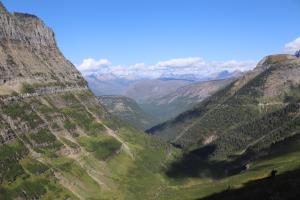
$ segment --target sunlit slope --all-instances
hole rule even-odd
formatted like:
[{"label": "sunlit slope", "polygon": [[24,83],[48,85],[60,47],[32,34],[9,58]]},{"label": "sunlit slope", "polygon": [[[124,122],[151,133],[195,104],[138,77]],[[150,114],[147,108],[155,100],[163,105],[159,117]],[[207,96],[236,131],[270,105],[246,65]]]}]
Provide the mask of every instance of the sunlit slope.
[{"label": "sunlit slope", "polygon": [[21,101],[1,105],[1,130],[11,133],[11,139],[5,138],[5,144],[0,145],[1,166],[1,194],[3,199],[25,198],[39,198],[62,199],[69,197],[81,199],[139,199],[139,197],[151,196],[158,188],[166,186],[163,173],[164,164],[172,157],[172,151],[169,146],[155,139],[145,135],[112,119],[98,103],[96,98],[88,91],[78,91],[80,92],[65,93],[28,98]]}]

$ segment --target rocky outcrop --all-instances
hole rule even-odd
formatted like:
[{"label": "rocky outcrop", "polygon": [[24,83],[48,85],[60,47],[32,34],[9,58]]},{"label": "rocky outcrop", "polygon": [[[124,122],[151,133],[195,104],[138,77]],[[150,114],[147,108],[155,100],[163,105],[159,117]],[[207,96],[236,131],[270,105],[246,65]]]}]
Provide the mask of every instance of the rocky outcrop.
[{"label": "rocky outcrop", "polygon": [[1,3],[0,5],[0,86],[5,84],[8,87],[16,89],[14,86],[23,82],[34,83],[41,83],[46,84],[48,83],[71,84],[85,85],[85,81],[72,63],[67,60],[58,49],[53,31],[48,27],[37,17],[33,15],[20,13],[9,13]]},{"label": "rocky outcrop", "polygon": [[5,40],[9,40],[37,47],[56,47],[56,44],[53,31],[49,28],[37,17],[33,15],[19,13],[15,13],[11,14],[7,12],[6,13],[2,11],[0,18],[0,24],[1,22],[0,31],[0,38]]},{"label": "rocky outcrop", "polygon": [[299,59],[296,59],[295,56],[282,54],[278,54],[280,55],[274,55],[268,56],[266,62],[262,63],[265,67],[266,65],[268,69],[263,72],[269,76],[264,80],[264,84],[260,89],[265,99],[272,98],[283,95],[287,92],[292,85],[296,85],[299,84],[300,70],[300,63]]}]

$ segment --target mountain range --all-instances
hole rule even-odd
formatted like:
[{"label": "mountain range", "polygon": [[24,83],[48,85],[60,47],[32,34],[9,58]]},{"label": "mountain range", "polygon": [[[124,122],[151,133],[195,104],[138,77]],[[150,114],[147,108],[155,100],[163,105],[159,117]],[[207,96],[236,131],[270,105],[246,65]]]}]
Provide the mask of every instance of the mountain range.
[{"label": "mountain range", "polygon": [[[150,127],[175,117],[179,114],[193,107],[230,83],[235,80],[234,78],[228,79],[211,81],[197,82],[196,83],[176,80],[160,80],[155,81],[151,80],[147,81],[140,81],[129,87],[127,96],[108,95],[98,96],[99,100],[110,113],[124,121],[125,121],[137,128],[144,130]],[[134,99],[140,100],[138,104]],[[132,96],[132,98],[126,97],[128,96]]]},{"label": "mountain range", "polygon": [[209,97],[219,90],[225,87],[229,84],[235,80],[235,78],[231,78],[229,79],[217,80],[207,81],[192,83],[179,87],[175,90],[168,93],[164,93],[164,95],[157,96],[153,95],[149,98],[141,102],[140,103],[140,107],[147,113],[152,116],[156,118],[158,122],[162,122],[171,119],[175,117],[179,114],[194,107],[202,101]]},{"label": "mountain range", "polygon": [[[230,73],[227,71],[223,71],[213,76],[207,77],[199,77],[192,74],[179,75],[173,74],[164,75],[158,79],[147,79],[119,77],[111,73],[101,74],[93,73],[85,76],[86,79],[90,88],[96,96],[124,96],[136,101],[138,105],[146,115],[153,118],[158,123],[166,121],[187,110],[203,100],[224,86],[242,75],[243,73],[236,71]],[[129,117],[133,118],[136,116],[131,116]],[[122,102],[126,104],[126,101]]]},{"label": "mountain range", "polygon": [[[128,77],[121,77],[110,72],[104,73],[92,73],[84,74],[84,77],[87,81],[90,88],[96,96],[105,95],[124,95],[134,99],[134,100],[138,101],[142,98],[148,98],[149,94],[142,94],[146,97],[139,96],[135,93],[141,91],[134,91],[141,87],[146,87],[151,89],[152,94],[156,95],[155,97],[159,97],[157,95],[164,95],[168,93],[173,92],[175,88],[188,84],[213,80],[219,80],[231,78],[235,78],[241,76],[244,72],[237,71],[229,72],[225,70],[215,74],[208,76],[197,76],[193,74],[184,74],[180,75],[174,74],[162,75],[161,77],[155,78]],[[153,93],[155,89],[157,92]]]},{"label": "mountain range", "polygon": [[[225,86],[237,78],[241,74],[239,73],[227,79],[222,79],[203,81],[198,81],[183,79],[173,79],[169,78],[148,80],[132,80],[120,79],[114,76],[101,75],[96,78],[91,75],[86,78],[92,91],[98,96],[124,96],[136,101],[138,105],[146,115],[153,118],[158,123],[168,120],[185,111],[202,101],[221,88]],[[115,95],[117,94],[123,94],[121,95]]]},{"label": "mountain range", "polygon": [[84,76],[85,80],[87,80],[89,88],[91,89],[96,96],[107,95],[120,95],[124,94],[128,87],[132,84],[136,82],[135,80],[129,80],[121,78],[117,78],[117,77],[111,74],[98,75],[94,74],[91,74],[87,76]]}]

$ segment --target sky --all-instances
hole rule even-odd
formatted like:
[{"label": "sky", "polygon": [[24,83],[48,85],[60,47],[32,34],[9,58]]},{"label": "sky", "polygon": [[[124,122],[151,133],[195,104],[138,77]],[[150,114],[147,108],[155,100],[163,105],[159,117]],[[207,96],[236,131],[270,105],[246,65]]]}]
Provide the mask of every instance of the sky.
[{"label": "sky", "polygon": [[26,12],[37,15],[50,27],[54,30],[58,44],[65,56],[70,60],[83,72],[91,72],[112,73],[127,76],[139,74],[158,76],[164,73],[213,73],[226,69],[237,70],[235,69],[247,70],[254,67],[256,62],[266,55],[277,53],[291,53],[300,47],[300,0],[180,0],[48,0],[1,0],[10,11]]}]

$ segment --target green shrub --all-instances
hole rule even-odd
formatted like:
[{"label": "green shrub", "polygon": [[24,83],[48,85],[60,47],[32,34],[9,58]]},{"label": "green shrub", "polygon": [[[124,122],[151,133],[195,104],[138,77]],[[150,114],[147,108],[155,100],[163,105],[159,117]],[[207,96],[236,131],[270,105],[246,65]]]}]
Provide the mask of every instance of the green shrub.
[{"label": "green shrub", "polygon": [[43,122],[41,120],[40,118],[32,109],[29,103],[23,102],[16,102],[18,103],[11,104],[3,107],[3,112],[15,119],[18,118],[20,118],[25,121],[28,122],[31,128],[34,128]]},{"label": "green shrub", "polygon": [[65,138],[61,138],[63,142],[69,146],[70,147],[74,149],[79,148],[79,147],[80,146],[75,143]]},{"label": "green shrub", "polygon": [[95,119],[85,110],[81,108],[65,108],[62,112],[71,118],[72,118],[75,123],[73,123],[68,120],[66,121],[64,125],[67,130],[74,130],[76,126],[77,124],[87,132],[87,134],[95,136],[96,135],[99,133],[103,132],[105,129],[103,125],[95,121]]},{"label": "green shrub", "polygon": [[74,130],[76,128],[76,124],[72,123],[70,120],[66,120],[64,124],[64,128],[68,130],[69,131]]},{"label": "green shrub", "polygon": [[51,143],[56,141],[56,137],[51,133],[48,130],[44,129],[42,130],[41,130],[37,133],[35,134],[31,134],[30,137],[32,139],[37,143],[39,144],[44,143]]},{"label": "green shrub", "polygon": [[9,193],[10,198],[7,199],[14,199],[19,196],[22,196],[25,190],[26,194],[26,199],[39,199],[47,192],[46,187],[49,183],[49,181],[45,179],[37,179],[35,180],[26,180],[22,182],[22,183],[18,185],[12,190]]},{"label": "green shrub", "polygon": [[35,89],[33,85],[27,83],[23,83],[21,91],[23,93],[34,93],[35,91]]},{"label": "green shrub", "polygon": [[89,122],[88,132],[89,134],[95,136],[100,133],[104,131],[105,129],[103,125],[99,123],[95,122],[91,122],[90,124]]},{"label": "green shrub", "polygon": [[14,90],[11,94],[11,96],[18,96],[19,94],[15,91]]},{"label": "green shrub", "polygon": [[55,151],[60,149],[63,144],[57,140],[55,136],[46,129],[42,129],[44,130],[40,130],[38,133],[32,134],[31,133],[30,138],[37,144],[47,144],[45,147],[41,148],[34,148],[36,152],[48,154],[49,153],[54,153]]},{"label": "green shrub", "polygon": [[35,175],[39,175],[43,173],[49,169],[46,165],[36,160],[29,159],[25,159],[22,163],[22,164],[24,167],[26,169],[31,173]]},{"label": "green shrub", "polygon": [[8,145],[4,145],[0,146],[0,183],[6,182],[10,182],[15,181],[17,177],[22,175],[25,174],[25,173],[22,167],[19,163],[18,160],[25,156],[28,152],[28,151],[20,142],[16,142]]},{"label": "green shrub", "polygon": [[108,158],[113,155],[116,151],[120,149],[121,145],[121,143],[115,139],[111,137],[99,138],[95,138],[81,137],[79,141],[80,144],[85,147],[86,150],[90,152],[93,152],[95,157],[100,160],[104,160]]}]

